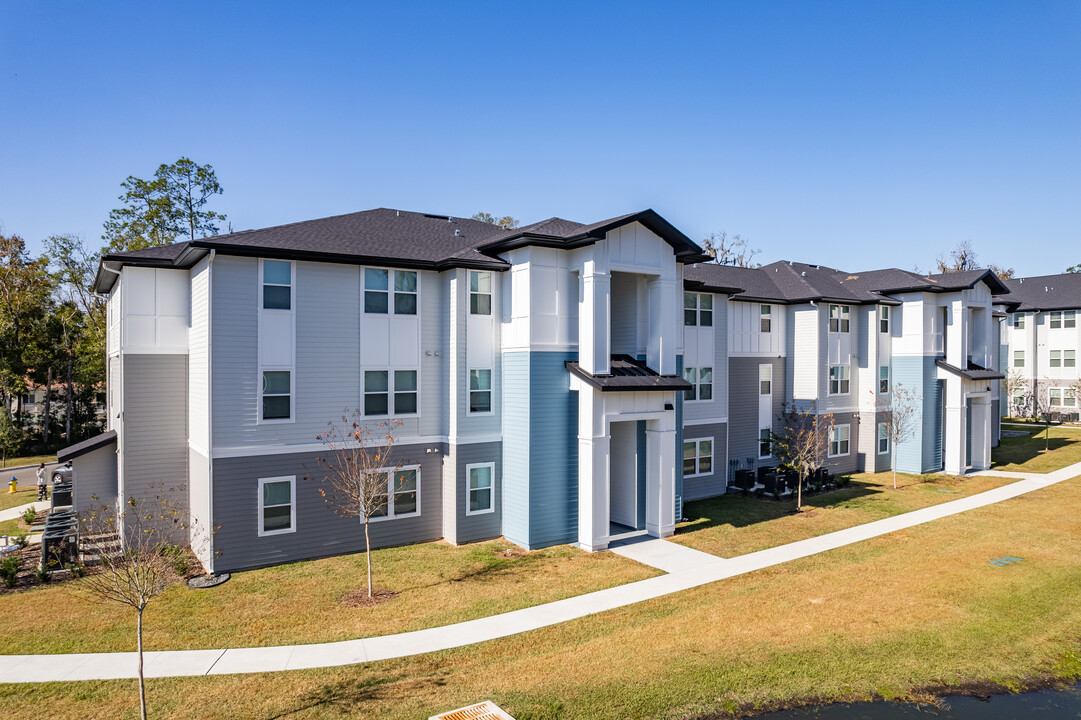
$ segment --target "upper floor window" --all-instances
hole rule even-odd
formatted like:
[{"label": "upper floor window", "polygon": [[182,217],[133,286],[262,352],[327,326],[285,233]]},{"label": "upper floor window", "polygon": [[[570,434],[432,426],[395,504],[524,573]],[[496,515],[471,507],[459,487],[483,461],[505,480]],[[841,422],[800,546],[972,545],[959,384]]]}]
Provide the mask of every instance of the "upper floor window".
[{"label": "upper floor window", "polygon": [[692,387],[684,391],[684,397],[685,401],[699,401],[712,399],[712,367],[696,368],[690,367],[683,370],[684,379],[691,383]]},{"label": "upper floor window", "polygon": [[1064,350],[1063,353],[1063,367],[1069,368],[1076,367],[1076,350]]},{"label": "upper floor window", "polygon": [[390,372],[386,370],[364,371],[364,414],[376,416],[395,414],[416,414],[418,405],[418,391],[417,370],[394,370],[393,375],[393,395],[394,403],[392,412],[390,405]]},{"label": "upper floor window", "polygon": [[1022,313],[1015,313],[1012,317],[1013,323],[1013,327],[1017,329],[1025,329],[1025,315]]},{"label": "upper floor window", "polygon": [[712,326],[713,304],[712,295],[684,292],[684,326]]},{"label": "upper floor window", "polygon": [[417,315],[417,273],[413,271],[394,270],[394,310],[395,314]]},{"label": "upper floor window", "polygon": [[829,332],[837,332],[848,333],[850,328],[850,307],[846,305],[829,305]]},{"label": "upper floor window", "polygon": [[470,369],[469,374],[470,387],[469,392],[469,413],[490,413],[492,408],[491,397],[491,369]]},{"label": "upper floor window", "polygon": [[292,263],[288,261],[268,260],[263,260],[262,265],[263,278],[262,293],[262,305],[264,309],[291,310]]},{"label": "upper floor window", "polygon": [[764,333],[771,332],[771,305],[764,304],[760,306],[760,331]]},{"label": "upper floor window", "polygon": [[708,474],[712,474],[712,439],[684,441],[683,446],[683,473],[685,477]]},{"label": "upper floor window", "polygon": [[1014,353],[1013,367],[1024,367],[1025,363],[1024,354],[1024,350],[1015,350]]},{"label": "upper floor window", "polygon": [[771,395],[772,365],[764,364],[759,366],[759,375],[760,395],[766,396]]},{"label": "upper floor window", "polygon": [[387,269],[366,268],[364,272],[364,311],[368,313],[387,314],[389,310],[389,273]]},{"label": "upper floor window", "polygon": [[1076,328],[1076,320],[1075,311],[1052,311],[1050,314],[1050,329],[1071,328]]},{"label": "upper floor window", "polygon": [[364,409],[365,415],[389,415],[388,372],[384,371],[365,371],[364,376]]},{"label": "upper floor window", "polygon": [[880,324],[880,332],[888,334],[890,331],[890,310],[889,306],[882,306],[880,309],[880,316],[879,320]]},{"label": "upper floor window", "polygon": [[838,365],[840,366],[831,366],[829,370],[829,394],[848,394],[850,389],[850,370],[848,366]]},{"label": "upper floor window", "polygon": [[491,272],[470,271],[470,315],[491,315]]},{"label": "upper floor window", "polygon": [[849,454],[850,437],[850,425],[840,425],[831,428],[829,435],[829,443],[828,456],[833,457],[847,455]]},{"label": "upper floor window", "polygon": [[394,472],[386,471],[380,471],[375,474],[380,480],[385,480],[386,493],[380,493],[374,497],[377,508],[371,517],[375,519],[420,515],[419,494],[420,466],[402,468]]},{"label": "upper floor window", "polygon": [[263,371],[262,376],[262,419],[267,420],[276,420],[289,419],[291,415],[291,371]]},{"label": "upper floor window", "polygon": [[415,414],[417,410],[417,370],[394,370],[395,381],[394,408],[396,414]]},{"label": "upper floor window", "polygon": [[1057,368],[1062,366],[1062,351],[1058,350],[1051,350],[1049,360],[1049,366],[1053,368]]},{"label": "upper floor window", "polygon": [[879,393],[887,393],[890,391],[889,374],[889,366],[880,366],[879,387]]}]

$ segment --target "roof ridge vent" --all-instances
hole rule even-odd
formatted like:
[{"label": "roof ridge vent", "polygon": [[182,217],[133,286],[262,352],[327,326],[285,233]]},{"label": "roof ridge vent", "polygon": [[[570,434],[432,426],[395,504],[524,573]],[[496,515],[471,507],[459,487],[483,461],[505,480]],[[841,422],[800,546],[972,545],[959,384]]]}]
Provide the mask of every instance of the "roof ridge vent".
[{"label": "roof ridge vent", "polygon": [[400,210],[396,210],[396,217],[400,217]]},{"label": "roof ridge vent", "polygon": [[456,238],[460,236],[460,229],[455,229],[454,233]]}]

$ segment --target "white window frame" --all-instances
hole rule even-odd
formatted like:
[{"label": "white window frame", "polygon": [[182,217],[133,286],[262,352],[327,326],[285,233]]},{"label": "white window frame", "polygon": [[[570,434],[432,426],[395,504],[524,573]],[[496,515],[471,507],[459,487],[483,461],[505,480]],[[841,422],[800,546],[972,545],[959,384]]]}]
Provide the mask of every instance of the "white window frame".
[{"label": "white window frame", "polygon": [[[851,313],[849,305],[830,304],[828,307],[828,331],[832,333],[850,333],[850,328]],[[834,309],[837,308],[837,317],[834,319]],[[834,329],[834,321],[837,320],[837,329]]]},{"label": "white window frame", "polygon": [[[361,266],[361,289],[360,306],[362,314],[377,317],[388,317],[397,315],[404,317],[419,317],[421,305],[421,276],[418,270],[387,267]],[[368,312],[366,299],[368,292],[385,294],[387,302],[387,312]],[[395,295],[415,295],[416,303],[416,313],[396,313],[395,300]],[[416,291],[400,291],[395,289],[395,281],[398,272],[413,274],[416,278]],[[367,275],[369,270],[380,271],[387,273],[387,289],[374,288],[369,289],[367,285]]]},{"label": "white window frame", "polygon": [[[260,311],[275,313],[292,313],[295,308],[296,302],[295,282],[296,272],[296,265],[294,261],[271,258],[260,258],[259,264],[260,282],[258,307]],[[290,308],[266,308],[264,304],[264,288],[269,285],[275,287],[288,287],[290,290]],[[281,283],[273,282],[273,283],[265,281],[265,264],[267,261],[287,264],[290,268],[290,283],[286,285]]]},{"label": "white window frame", "polygon": [[[851,394],[851,376],[850,367],[846,365],[829,366],[827,394],[833,396],[844,396]],[[833,373],[834,368],[839,370],[837,380],[837,392],[832,391],[834,382]],[[848,388],[842,392],[842,383],[848,383]]]},{"label": "white window frame", "polygon": [[[715,308],[712,294],[708,293],[697,293],[684,291],[684,326],[689,327],[695,326],[700,327],[713,327],[713,316]],[[687,323],[687,311],[694,312],[694,323]],[[709,313],[709,325],[702,323],[702,313]],[[703,308],[703,298],[709,298],[709,308]],[[687,302],[692,296],[694,299],[694,306],[688,306]]]},{"label": "white window frame", "polygon": [[[889,394],[891,387],[890,369],[888,365],[879,365],[878,390],[879,394]],[[882,381],[885,381],[885,389],[883,389]]]},{"label": "white window frame", "polygon": [[[713,377],[714,371],[712,367],[685,367],[683,371],[684,379],[693,385],[694,399],[686,399],[686,391],[684,391],[684,403],[713,402]],[[707,399],[701,398],[701,386],[708,385],[710,389],[711,397]],[[711,380],[709,383],[702,383],[702,372],[709,371]]]},{"label": "white window frame", "polygon": [[[758,459],[765,459],[773,457],[772,448],[772,429],[769,427],[764,427],[759,429],[758,442]],[[764,441],[769,444],[769,452],[766,454],[762,454],[762,447]],[[763,441],[762,433],[765,432],[770,433],[767,440]]]},{"label": "white window frame", "polygon": [[[295,315],[298,301],[297,294],[297,263],[289,260],[280,260],[273,258],[259,258],[259,282],[257,290],[256,307],[260,318],[264,315],[292,316],[290,341],[293,348],[292,365],[264,365],[260,356],[257,372],[257,396],[256,425],[291,424],[296,423],[296,370],[295,366],[296,330]],[[290,383],[289,395],[290,401],[289,418],[263,418],[263,376],[264,372],[288,372]],[[290,264],[290,308],[263,308],[263,294],[265,271],[265,264],[268,260],[274,262],[281,262]],[[258,319],[258,332],[262,333],[262,320]],[[268,283],[271,285],[285,287],[280,283]],[[257,348],[260,342],[257,337]]]},{"label": "white window frame", "polygon": [[884,305],[880,307],[879,320],[879,332],[882,333],[889,334],[890,330],[890,310],[889,306]]},{"label": "white window frame", "polygon": [[[259,389],[257,415],[259,424],[281,424],[296,423],[296,394],[295,390],[296,374],[293,368],[275,367],[261,367],[258,375]],[[264,373],[269,372],[288,372],[290,385],[289,390],[289,418],[264,418],[263,400],[265,396],[263,391]],[[271,394],[276,397],[281,394]]]},{"label": "white window frame", "polygon": [[[422,398],[421,393],[421,376],[420,369],[415,367],[363,367],[361,375],[362,414],[366,417],[379,418],[403,416],[408,417],[416,417],[420,415]],[[384,394],[383,392],[367,392],[366,387],[366,375],[370,372],[379,372],[386,373],[387,379],[387,414],[367,414],[366,409],[366,396]],[[402,412],[397,409],[395,396],[397,392],[395,382],[397,372],[414,372],[416,376],[416,389],[412,391],[406,390],[401,393],[411,393],[416,395],[416,410],[409,412]]]},{"label": "white window frame", "polygon": [[[466,385],[467,400],[466,407],[466,412],[468,416],[489,416],[494,414],[494,371],[490,368],[469,368],[467,374]],[[489,396],[489,410],[485,411],[472,411],[472,395],[474,392],[479,393],[487,392]],[[486,370],[489,374],[489,386],[487,390],[482,389],[474,390],[471,387],[472,372],[482,372]]]},{"label": "white window frame", "polygon": [[[831,436],[828,441],[827,456],[829,458],[844,457],[850,455],[851,451],[851,424],[835,425],[830,431]],[[849,444],[844,453],[840,451],[840,445],[843,441]],[[838,448],[837,454],[832,452],[833,446],[836,441]],[[840,432],[843,427],[846,437],[842,440],[840,437]],[[837,439],[835,441],[832,436],[835,432]]]},{"label": "white window frame", "polygon": [[1063,407],[1063,388],[1056,387],[1048,388],[1048,406],[1054,408]]},{"label": "white window frame", "polygon": [[[890,453],[890,440],[887,425],[886,423],[879,423],[877,427],[877,454],[881,455]],[[885,442],[885,449],[883,449],[883,442]]]},{"label": "white window frame", "polygon": [[[418,317],[420,313],[420,273],[416,270],[394,269],[388,277],[388,281],[390,296],[388,309],[392,315],[397,315]],[[406,312],[399,313],[397,310],[397,298],[399,295],[406,296],[412,295],[414,302],[414,312],[410,313]],[[414,276],[414,285],[415,289],[411,291],[405,290],[398,290],[396,281],[399,273],[406,274],[410,274]]]},{"label": "white window frame", "polygon": [[[258,479],[257,488],[258,525],[257,527],[258,537],[263,537],[293,533],[296,532],[296,475],[290,476],[281,476]],[[291,510],[290,517],[290,527],[286,529],[270,530],[264,530],[264,485],[268,483],[286,482],[290,482],[290,506]],[[280,507],[276,504],[269,507]]]},{"label": "white window frame", "polygon": [[[480,316],[491,316],[493,311],[493,306],[492,302],[493,296],[492,288],[493,278],[493,273],[490,271],[481,271],[471,270],[468,277],[469,283],[469,314]],[[473,307],[473,296],[483,296],[488,296],[488,313],[474,312]],[[475,291],[472,289],[473,285],[473,278],[476,277],[478,288],[480,287],[480,279],[482,275],[488,275],[488,292],[480,290]]]},{"label": "white window frame", "polygon": [[[377,473],[385,473],[388,479],[387,484],[387,515],[370,517],[370,522],[381,522],[398,519],[417,517],[421,516],[422,500],[422,473],[420,464],[412,464],[394,468],[381,468],[372,472]],[[416,470],[416,509],[413,513],[399,514],[393,513],[394,483],[394,472]],[[364,520],[362,516],[359,521],[363,525]]]},{"label": "white window frame", "polygon": [[762,333],[770,333],[772,330],[772,305],[768,304],[760,304],[760,326],[759,331]]},{"label": "white window frame", "polygon": [[[392,368],[388,377],[388,388],[392,396],[391,408],[395,416],[405,416],[410,417],[420,415],[421,400],[420,391],[420,373],[419,368]],[[412,390],[398,390],[396,384],[397,372],[410,372],[414,373],[415,381],[415,388]],[[411,394],[415,396],[415,409],[410,412],[403,412],[397,409],[397,394]]]},{"label": "white window frame", "polygon": [[[465,507],[467,516],[481,515],[495,513],[496,501],[495,493],[496,483],[495,462],[487,462],[485,463],[472,463],[465,466],[466,499]],[[480,468],[490,468],[490,508],[483,510],[478,510],[474,511],[470,510],[471,502],[471,495],[474,490],[471,486],[471,470]]]},{"label": "white window frame", "polygon": [[[758,393],[759,397],[772,396],[772,364],[759,364],[759,389]],[[763,392],[763,383],[768,383],[769,388],[769,392]]]},{"label": "white window frame", "polygon": [[1024,350],[1015,350],[1013,354],[1013,358],[1012,367],[1017,368],[1021,368],[1025,367],[1025,354]]},{"label": "white window frame", "polygon": [[1048,360],[1050,368],[1062,368],[1062,350],[1050,350]]},{"label": "white window frame", "polygon": [[1063,357],[1062,361],[1063,363],[1062,368],[1076,368],[1076,350],[1063,350]]},{"label": "white window frame", "polygon": [[1063,311],[1063,329],[1072,329],[1076,328],[1076,311],[1072,310]]},{"label": "white window frame", "polygon": [[[683,444],[695,443],[695,471],[692,475],[684,472],[683,477],[688,478],[707,476],[716,474],[715,455],[714,451],[715,445],[713,437],[704,437],[702,438],[684,438]],[[700,472],[701,459],[707,456],[710,460],[710,471],[706,473]],[[711,451],[709,455],[703,455],[701,452],[701,442],[709,442],[711,446]],[[684,460],[683,449],[681,446],[680,463],[681,470]]]},{"label": "white window frame", "polygon": [[1025,329],[1025,313],[1015,313],[1012,318],[1013,322],[1012,325],[1014,329]]}]

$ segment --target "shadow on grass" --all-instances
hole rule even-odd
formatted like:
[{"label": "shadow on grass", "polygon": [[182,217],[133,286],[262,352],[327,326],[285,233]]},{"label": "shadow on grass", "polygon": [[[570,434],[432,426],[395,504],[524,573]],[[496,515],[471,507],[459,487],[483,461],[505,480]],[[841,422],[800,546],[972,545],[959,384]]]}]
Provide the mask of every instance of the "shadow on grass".
[{"label": "shadow on grass", "polygon": [[1081,437],[1077,438],[1057,437],[1053,435],[1048,439],[1042,432],[1028,437],[1002,437],[999,447],[992,450],[992,468],[1015,464],[1023,464],[1038,457],[1048,451],[1052,451],[1064,448],[1081,441]]},{"label": "shadow on grass", "polygon": [[470,553],[465,559],[474,561],[467,567],[451,575],[440,574],[440,580],[402,589],[402,591],[417,590],[468,581],[486,581],[495,580],[512,571],[518,571],[524,566],[532,565],[543,557],[540,553],[516,552],[512,547],[510,555],[505,554],[508,549],[496,550],[490,547],[482,547]]},{"label": "shadow on grass", "polygon": [[[748,495],[729,494],[713,498],[688,502],[684,509],[684,514],[689,520],[676,528],[676,535],[724,525],[743,527],[780,518],[792,513],[796,506],[795,498],[781,502],[761,499]],[[846,503],[854,499],[882,493],[884,489],[878,485],[852,480],[847,486],[812,496],[804,495],[803,504],[804,509],[825,508]]]},{"label": "shadow on grass", "polygon": [[[299,705],[289,710],[268,717],[267,720],[280,720],[298,715],[320,708],[333,708],[339,713],[363,717],[364,704],[373,701],[383,700],[401,696],[401,688],[396,686],[406,677],[398,676],[373,679],[358,679],[326,684],[298,698]],[[438,677],[416,681],[412,684],[442,686],[446,684],[445,678]]]}]

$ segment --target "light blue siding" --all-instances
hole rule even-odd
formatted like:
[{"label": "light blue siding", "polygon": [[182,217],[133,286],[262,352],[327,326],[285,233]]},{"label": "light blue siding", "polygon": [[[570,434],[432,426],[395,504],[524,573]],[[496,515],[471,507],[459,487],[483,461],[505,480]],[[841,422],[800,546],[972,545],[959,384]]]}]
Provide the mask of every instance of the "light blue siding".
[{"label": "light blue siding", "polygon": [[529,541],[530,423],[530,352],[505,352],[502,357],[503,390],[502,395],[504,424],[503,441],[503,488],[502,499],[503,535],[520,546],[528,546]]},{"label": "light blue siding", "polygon": [[942,463],[942,383],[937,379],[936,356],[902,356],[892,358],[892,370],[895,381],[911,391],[921,393],[922,399],[919,416],[916,422],[918,429],[913,437],[899,444],[897,450],[897,469],[901,472],[918,474],[940,470]]},{"label": "light blue siding", "polygon": [[[682,464],[683,442],[684,433],[683,426],[684,397],[682,392],[677,392],[675,405],[676,419],[676,446],[675,469],[675,498],[674,517],[677,523],[682,520],[683,488],[683,468]],[[683,355],[676,355],[677,376],[682,377],[683,371]],[[714,377],[715,384],[722,380],[715,372]]]},{"label": "light blue siding", "polygon": [[578,461],[577,421],[578,395],[569,389],[569,374],[563,362],[577,359],[577,353],[557,352],[533,352],[530,357],[529,376],[530,380],[529,501],[529,548],[537,548],[577,541],[578,497],[577,465]]}]

